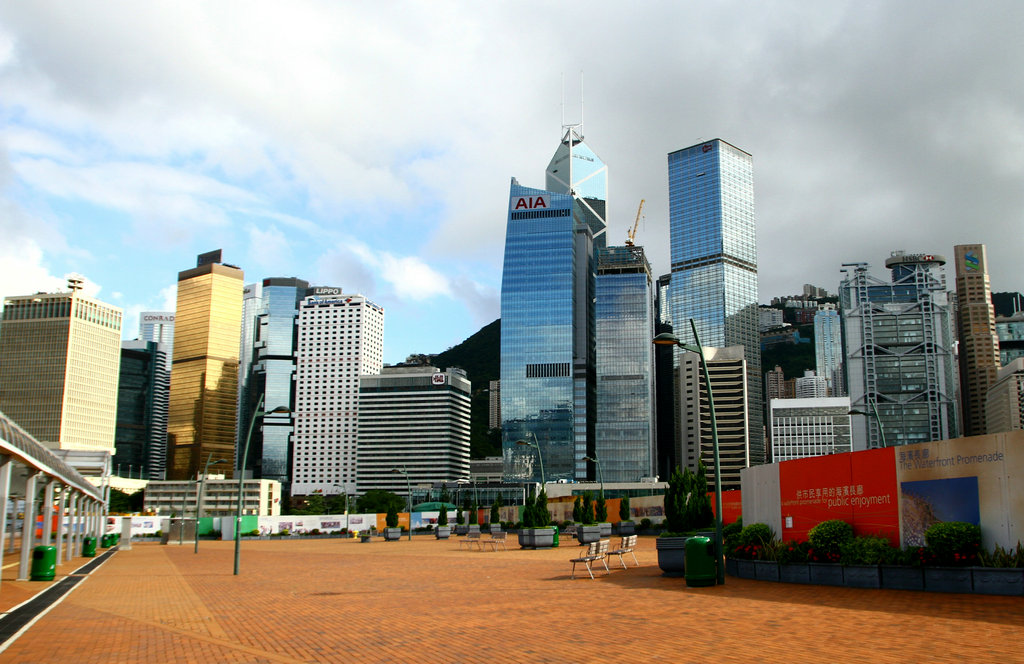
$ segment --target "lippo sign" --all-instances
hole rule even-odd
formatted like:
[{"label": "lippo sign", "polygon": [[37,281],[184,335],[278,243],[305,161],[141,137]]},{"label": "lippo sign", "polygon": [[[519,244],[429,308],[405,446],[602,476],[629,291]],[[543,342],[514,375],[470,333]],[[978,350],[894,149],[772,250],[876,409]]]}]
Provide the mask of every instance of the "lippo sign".
[{"label": "lippo sign", "polygon": [[542,210],[547,210],[551,209],[550,195],[537,195],[535,196],[516,196],[510,197],[510,211],[515,212],[519,211]]}]

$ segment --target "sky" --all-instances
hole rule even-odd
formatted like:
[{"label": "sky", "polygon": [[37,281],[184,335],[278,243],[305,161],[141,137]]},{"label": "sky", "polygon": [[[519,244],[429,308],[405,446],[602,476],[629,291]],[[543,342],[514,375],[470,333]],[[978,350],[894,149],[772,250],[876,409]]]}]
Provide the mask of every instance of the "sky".
[{"label": "sky", "polygon": [[586,142],[609,166],[609,244],[622,244],[644,198],[636,242],[644,246],[656,274],[668,273],[667,153],[717,137],[753,154],[760,300],[799,293],[806,282],[836,292],[842,263],[867,262],[879,277],[892,250],[953,256],[954,244],[986,243],[993,291],[1024,291],[1024,85],[1024,4],[1018,0],[969,2],[544,2],[58,2],[0,2],[0,297],[61,290],[70,272],[84,276],[87,293],[125,309],[125,339],[136,337],[140,311],[174,309],[177,273],[194,266],[197,254],[222,248],[224,262],[243,268],[247,284],[268,277],[294,277],[363,294],[385,308],[385,363],[401,362],[408,354],[443,352],[498,317],[509,180],[540,188],[565,124],[582,122]]}]

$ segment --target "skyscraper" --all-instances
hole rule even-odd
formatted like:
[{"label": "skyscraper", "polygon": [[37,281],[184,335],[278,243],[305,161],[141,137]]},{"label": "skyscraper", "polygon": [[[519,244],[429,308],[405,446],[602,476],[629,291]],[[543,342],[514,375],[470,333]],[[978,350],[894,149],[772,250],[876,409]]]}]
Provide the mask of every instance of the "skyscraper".
[{"label": "skyscraper", "polygon": [[168,399],[170,379],[169,366],[164,343],[151,341],[122,341],[118,391],[115,451],[112,461],[115,472],[120,476],[136,477],[163,481],[166,468]]},{"label": "skyscraper", "polygon": [[[264,412],[268,413],[254,427],[246,460],[246,473],[256,479],[271,479],[281,482],[284,492],[289,491],[291,442],[295,404],[295,360],[298,307],[310,287],[307,281],[293,278],[267,278],[260,283],[246,286],[243,310],[241,356],[239,379],[239,405],[238,426],[239,436],[245,436],[260,396],[264,397]],[[282,406],[291,412],[281,414],[269,412]]]},{"label": "skyscraper", "polygon": [[383,365],[383,338],[384,310],[363,296],[344,294],[340,288],[320,287],[309,290],[299,305],[296,353],[295,398],[291,488],[292,495],[304,496],[319,492],[326,494],[340,492],[339,486],[349,493],[356,492],[356,481],[359,386],[360,376],[379,374]]},{"label": "skyscraper", "polygon": [[70,279],[70,292],[5,297],[0,335],[0,409],[47,447],[70,450],[114,451],[122,309],[81,294],[81,279]]},{"label": "skyscraper", "polygon": [[764,463],[763,408],[758,311],[757,264],[752,161],[751,155],[718,138],[668,154],[671,269],[672,273],[670,311],[678,335],[684,342],[689,340],[689,320],[694,319],[702,345],[710,347],[743,346],[747,373],[747,406],[750,464]]},{"label": "skyscraper", "polygon": [[[547,480],[588,478],[586,456],[594,453],[595,349],[595,249],[605,247],[607,168],[584,142],[578,127],[568,127],[547,169],[545,190],[522,187],[514,177],[511,183],[502,284],[501,401],[504,471],[508,479],[540,481],[540,454]],[[540,449],[516,444],[521,440]]]},{"label": "skyscraper", "polygon": [[198,255],[197,267],[178,273],[178,283],[174,346],[168,416],[168,449],[167,478],[173,480],[189,479],[202,469],[208,459],[223,461],[224,465],[233,465],[235,457],[236,416],[240,328],[242,310],[243,271],[237,267],[221,263],[221,250]]},{"label": "skyscraper", "polygon": [[845,383],[842,373],[843,359],[841,322],[839,314],[834,305],[830,303],[820,304],[814,318],[814,329],[816,368],[816,375],[825,378],[830,397],[845,396]]},{"label": "skyscraper", "polygon": [[657,462],[655,447],[653,358],[655,346],[650,342],[654,335],[654,301],[650,266],[641,246],[615,246],[599,249],[597,254],[596,303],[596,405],[595,451],[605,482],[629,482],[655,475]]},{"label": "skyscraper", "polygon": [[987,256],[984,244],[954,246],[957,299],[957,318],[959,345],[960,390],[964,436],[980,435],[986,433],[985,406],[989,387],[994,383],[1000,364],[998,341],[987,266]]},{"label": "skyscraper", "polygon": [[840,285],[840,304],[842,312],[846,374],[852,408],[868,415],[852,418],[853,451],[879,447],[900,445],[948,439],[957,436],[957,373],[952,347],[951,315],[942,267],[945,257],[928,254],[907,254],[898,250],[885,262],[892,274],[889,282],[869,276],[867,263],[849,264],[852,270]]}]

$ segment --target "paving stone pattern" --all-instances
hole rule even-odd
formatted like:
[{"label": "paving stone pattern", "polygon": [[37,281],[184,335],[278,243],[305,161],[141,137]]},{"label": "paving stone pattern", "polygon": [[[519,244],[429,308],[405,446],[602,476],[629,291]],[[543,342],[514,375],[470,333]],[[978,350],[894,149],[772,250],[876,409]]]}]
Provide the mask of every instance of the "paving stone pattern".
[{"label": "paving stone pattern", "polygon": [[[570,559],[580,553],[576,545],[547,550],[460,551],[456,539],[442,541],[420,536],[396,542],[345,540],[243,541],[240,576],[233,576],[233,543],[202,541],[198,555],[190,545],[135,543],[130,551],[120,551],[0,654],[0,662],[73,662],[80,664],[123,662],[691,662],[1007,662],[1024,660],[1024,599],[794,585],[728,578],[725,586],[687,589],[684,580],[661,577],[652,538],[640,537],[637,554],[642,566],[570,580]],[[48,582],[15,582],[16,568],[8,568],[0,587],[0,608],[4,611],[47,587]],[[83,565],[83,558],[58,566],[58,580]]]}]

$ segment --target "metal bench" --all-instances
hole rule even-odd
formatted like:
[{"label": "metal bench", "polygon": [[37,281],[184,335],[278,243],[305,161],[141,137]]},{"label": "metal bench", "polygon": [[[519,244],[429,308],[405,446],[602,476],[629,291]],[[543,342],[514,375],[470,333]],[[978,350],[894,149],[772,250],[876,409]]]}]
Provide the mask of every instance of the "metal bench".
[{"label": "metal bench", "polygon": [[461,549],[465,544],[467,549],[472,549],[474,545],[482,550],[482,547],[479,532],[470,532],[466,534],[465,538],[459,541],[459,548]]},{"label": "metal bench", "polygon": [[633,557],[636,564],[639,568],[639,563],[635,555],[634,551],[637,541],[637,535],[631,535],[622,537],[619,547],[614,550],[608,551],[608,556],[617,555],[624,569],[626,569],[627,565],[624,561],[623,556],[628,553]]},{"label": "metal bench", "polygon": [[484,545],[490,546],[492,551],[497,551],[499,545],[503,550],[507,550],[506,545],[506,532],[499,532],[497,533],[492,533],[490,539],[480,539],[479,544],[482,551]]},{"label": "metal bench", "polygon": [[605,566],[606,574],[611,572],[607,565],[606,558],[609,547],[609,540],[605,539],[589,544],[587,553],[577,558],[569,560],[573,563],[571,578],[575,579],[575,568],[576,564],[581,563],[585,565],[592,580],[594,577],[592,569],[592,565],[596,562],[600,561]]}]

